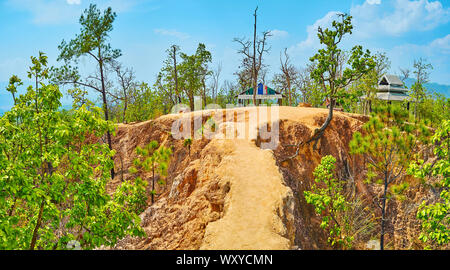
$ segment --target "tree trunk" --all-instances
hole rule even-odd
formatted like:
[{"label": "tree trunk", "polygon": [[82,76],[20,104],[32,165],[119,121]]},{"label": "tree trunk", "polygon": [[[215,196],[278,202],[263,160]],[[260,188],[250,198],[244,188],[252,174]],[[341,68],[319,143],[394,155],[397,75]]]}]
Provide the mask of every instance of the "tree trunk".
[{"label": "tree trunk", "polygon": [[35,228],[34,229],[32,239],[30,245],[30,250],[34,250],[37,239],[38,231],[41,225],[42,219],[43,211],[45,204],[45,198],[43,198],[41,203],[39,212]]},{"label": "tree trunk", "polygon": [[203,97],[203,103],[202,108],[206,108],[207,104],[206,89],[206,84],[205,79],[204,77],[202,82],[203,90],[203,94],[202,99]]},{"label": "tree trunk", "polygon": [[194,107],[194,99],[193,94],[189,94],[189,103],[191,112],[193,112],[195,108]]},{"label": "tree trunk", "polygon": [[154,186],[155,182],[155,177],[154,168],[154,164],[152,164],[152,189],[151,198],[152,204],[154,203],[154,199],[155,185]]},{"label": "tree trunk", "polygon": [[[108,121],[109,119],[108,109],[106,95],[106,89],[104,79],[103,69],[103,65],[102,61],[99,61],[100,74],[101,78],[102,90],[103,108],[104,110],[105,120]],[[109,133],[109,129],[107,132],[107,137],[108,145],[111,151],[113,149],[112,146],[112,141],[110,131]],[[111,170],[111,179],[114,179],[115,175],[114,166]],[[113,163],[114,165],[114,159],[112,156]]]},{"label": "tree trunk", "polygon": [[287,81],[288,88],[289,94],[289,106],[292,106],[292,91],[291,86],[290,79],[288,76]]},{"label": "tree trunk", "polygon": [[252,69],[253,81],[253,103],[255,107],[256,105],[256,99],[257,83],[256,64],[256,38],[257,20],[257,12],[258,6],[255,10],[254,17],[255,18],[254,23],[254,31],[253,50],[253,65]]},{"label": "tree trunk", "polygon": [[335,99],[330,99],[329,113],[324,123],[320,128],[315,130],[314,134],[311,139],[310,139],[306,142],[309,143],[315,140],[314,147],[315,150],[318,140],[322,137],[325,130],[327,128],[331,121],[333,117],[333,112],[335,103]]},{"label": "tree trunk", "polygon": [[386,219],[385,221],[386,213],[386,205],[387,193],[388,185],[387,176],[385,173],[384,188],[384,192],[382,202],[382,213],[381,226],[380,245],[380,250],[384,250],[384,243],[385,227]]},{"label": "tree trunk", "polygon": [[18,197],[14,197],[13,204],[9,211],[8,216],[12,216],[13,213],[16,206],[17,198]]},{"label": "tree trunk", "polygon": [[175,87],[176,98],[178,99],[178,103],[182,104],[181,103],[181,98],[178,89],[178,78],[177,71],[176,54],[176,48],[177,47],[173,46],[173,51],[174,69]]},{"label": "tree trunk", "polygon": [[416,97],[414,105],[414,118],[416,121],[417,117],[417,106],[418,100]]},{"label": "tree trunk", "polygon": [[[126,124],[127,123],[126,118],[126,112],[128,104],[128,99],[126,95],[126,93],[124,93],[125,95],[124,107],[123,114],[123,120],[122,122]],[[125,90],[124,92],[126,92]]]}]

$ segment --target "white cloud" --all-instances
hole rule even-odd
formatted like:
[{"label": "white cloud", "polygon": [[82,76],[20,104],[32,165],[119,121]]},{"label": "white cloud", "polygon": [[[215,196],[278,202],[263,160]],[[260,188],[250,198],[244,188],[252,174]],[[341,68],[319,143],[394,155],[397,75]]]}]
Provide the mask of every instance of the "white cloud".
[{"label": "white cloud", "polygon": [[370,5],[380,5],[381,4],[381,0],[367,0],[366,2]]},{"label": "white cloud", "polygon": [[[442,53],[450,55],[450,34],[448,34],[448,35],[442,38],[440,38],[436,39],[429,44],[429,47],[434,51],[438,50],[437,51]],[[447,60],[449,60],[448,58]]]},{"label": "white cloud", "polygon": [[307,26],[307,38],[299,43],[293,47],[292,46],[289,50],[294,52],[295,53],[299,51],[303,51],[308,50],[315,49],[319,48],[320,44],[317,34],[318,27],[321,26],[322,28],[326,28],[331,26],[332,21],[337,18],[336,14],[340,12],[332,11],[327,13],[324,17],[316,21],[314,24]]},{"label": "white cloud", "polygon": [[433,65],[433,69],[431,72],[430,77],[431,81],[438,82],[442,84],[450,84],[450,78],[448,75],[448,70],[450,70],[450,33],[442,38],[438,38],[424,45],[411,44],[409,43],[396,46],[388,51],[388,56],[392,62],[392,70],[395,72],[400,67],[404,68],[407,67],[412,68],[414,59],[423,58]]},{"label": "white cloud", "polygon": [[81,0],[67,0],[67,3],[70,5],[80,5],[81,4]]},{"label": "white cloud", "polygon": [[410,54],[409,59],[417,58],[419,56],[431,57],[434,56],[438,57],[445,61],[449,62],[448,55],[450,55],[450,34],[449,34],[441,38],[438,38],[426,44],[421,45],[408,43],[396,46],[391,51],[399,54],[406,55]]},{"label": "white cloud", "polygon": [[161,29],[154,29],[154,32],[157,34],[168,36],[176,37],[176,38],[184,40],[184,39],[188,39],[190,37],[188,34],[180,32],[175,30]]},{"label": "white cloud", "polygon": [[287,31],[275,29],[270,31],[271,36],[270,39],[275,40],[282,39],[288,37],[288,35],[289,35]]},{"label": "white cloud", "polygon": [[396,0],[392,3],[382,3],[376,0],[368,0],[362,4],[352,7],[350,12],[354,19],[355,32],[362,37],[367,37],[381,35],[385,34],[393,36],[397,36],[410,31],[424,31],[431,30],[450,21],[450,8],[444,8],[440,1],[418,0]]}]

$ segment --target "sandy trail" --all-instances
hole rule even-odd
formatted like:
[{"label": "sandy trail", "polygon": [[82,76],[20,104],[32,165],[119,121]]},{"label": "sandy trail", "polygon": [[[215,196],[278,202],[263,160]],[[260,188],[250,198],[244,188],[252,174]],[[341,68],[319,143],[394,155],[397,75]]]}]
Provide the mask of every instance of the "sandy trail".
[{"label": "sandy trail", "polygon": [[283,213],[283,202],[288,198],[292,198],[292,191],[283,184],[283,179],[275,163],[272,152],[268,150],[261,150],[247,140],[236,140],[232,142],[219,140],[214,143],[224,143],[223,147],[233,147],[233,154],[225,158],[217,169],[217,173],[223,175],[223,181],[230,182],[230,190],[225,201],[225,215],[217,221],[209,224],[206,228],[205,237],[201,249],[231,249],[244,250],[267,249],[272,250],[287,249],[291,248],[291,241],[286,237],[288,233],[278,213]]}]

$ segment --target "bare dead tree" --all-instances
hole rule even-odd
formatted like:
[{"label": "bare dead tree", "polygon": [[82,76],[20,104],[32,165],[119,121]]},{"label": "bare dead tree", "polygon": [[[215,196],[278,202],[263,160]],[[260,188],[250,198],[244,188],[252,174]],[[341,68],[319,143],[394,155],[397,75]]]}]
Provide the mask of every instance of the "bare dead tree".
[{"label": "bare dead tree", "polygon": [[[257,35],[257,12],[258,8],[257,6],[253,14],[254,18],[254,25],[253,42],[244,38],[236,38],[232,41],[239,43],[241,45],[241,49],[237,51],[244,56],[243,63],[244,71],[248,71],[248,64],[250,63],[249,58],[251,61],[251,81],[254,89],[253,94],[253,102],[256,106],[256,99],[257,83],[261,69],[264,67],[263,62],[263,57],[264,53],[268,53],[270,51],[270,47],[267,46],[267,38],[271,36],[270,31],[266,31],[262,32],[262,36],[260,39]],[[253,53],[250,52],[250,49],[253,44]],[[241,79],[246,76],[241,75],[239,79]]]},{"label": "bare dead tree", "polygon": [[226,103],[228,104],[232,104],[235,99],[234,100],[234,96],[238,93],[236,89],[237,89],[237,85],[234,84],[228,80],[225,80],[221,88],[221,93],[224,97],[225,95]]},{"label": "bare dead tree", "polygon": [[384,75],[385,75],[390,68],[391,66],[391,62],[387,56],[385,52],[377,52],[375,55],[375,69],[377,76],[378,80],[379,79]]},{"label": "bare dead tree", "polygon": [[429,76],[430,74],[429,70],[434,68],[433,67],[433,66],[424,59],[422,58],[418,58],[420,59],[414,60],[414,69],[413,73],[416,75],[416,81],[421,85],[429,82]]},{"label": "bare dead tree", "polygon": [[175,85],[175,93],[177,97],[179,103],[181,103],[181,97],[178,90],[178,81],[177,62],[177,54],[180,49],[179,46],[175,45],[173,45],[170,47],[170,51],[169,56],[173,61],[173,65]]},{"label": "bare dead tree", "polygon": [[[262,32],[262,38],[257,41],[257,51],[256,51],[258,58],[256,64],[254,80],[255,91],[254,92],[254,100],[256,97],[256,93],[258,74],[262,71],[264,67],[266,67],[263,63],[263,57],[264,53],[268,53],[269,52],[271,48],[267,46],[267,38],[271,36],[270,31],[266,31]],[[266,72],[263,72],[263,79],[265,79]]]},{"label": "bare dead tree", "polygon": [[293,83],[297,80],[299,76],[299,72],[295,67],[295,66],[291,64],[290,59],[290,58],[287,52],[287,48],[285,48],[284,51],[284,61],[283,59],[281,51],[280,53],[280,57],[281,69],[283,76],[282,75],[284,82],[285,80],[285,86],[288,93],[288,102],[289,106],[292,106],[292,87]]},{"label": "bare dead tree", "polygon": [[311,103],[311,105],[315,105],[312,101],[313,92],[315,85],[315,81],[311,78],[311,74],[316,67],[316,64],[312,62],[312,63],[307,64],[306,68],[303,68],[298,71],[298,78],[294,82],[300,91],[302,95],[302,101],[306,103]]},{"label": "bare dead tree", "polygon": [[400,78],[404,84],[405,82],[408,78],[409,78],[411,70],[410,72],[410,69],[406,68],[402,69],[403,68],[399,68],[401,75],[400,73]]},{"label": "bare dead tree", "polygon": [[245,90],[251,87],[252,87],[252,60],[251,58],[243,57],[241,65],[239,65],[238,69],[239,70],[234,73],[238,78],[238,82],[240,87],[240,89]]},{"label": "bare dead tree", "polygon": [[128,107],[129,101],[129,93],[132,87],[135,87],[136,83],[135,82],[135,76],[134,71],[130,68],[124,68],[121,63],[115,62],[112,67],[117,77],[117,81],[119,88],[116,98],[120,100],[124,103],[124,106],[122,114],[122,122],[126,124],[126,112]]},{"label": "bare dead tree", "polygon": [[212,97],[214,100],[216,104],[217,102],[217,96],[219,88],[219,79],[222,69],[222,63],[219,63],[216,69],[214,70],[213,71],[212,75],[211,92]]}]

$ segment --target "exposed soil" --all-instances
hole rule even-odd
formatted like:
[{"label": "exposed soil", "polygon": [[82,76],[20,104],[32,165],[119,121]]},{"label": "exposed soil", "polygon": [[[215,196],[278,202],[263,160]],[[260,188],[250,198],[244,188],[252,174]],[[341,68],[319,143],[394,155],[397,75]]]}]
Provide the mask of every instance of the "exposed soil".
[{"label": "exposed soil", "polygon": [[[111,191],[123,180],[134,177],[127,172],[136,156],[135,151],[136,146],[143,146],[154,140],[167,147],[172,147],[173,153],[165,185],[157,188],[157,201],[141,214],[142,224],[147,234],[144,239],[126,238],[119,242],[116,249],[328,249],[327,237],[319,226],[321,221],[315,214],[311,205],[305,202],[303,191],[310,189],[313,182],[313,171],[324,155],[333,155],[337,160],[338,175],[354,186],[355,192],[370,200],[378,193],[377,187],[362,183],[365,175],[363,158],[350,156],[348,144],[354,132],[360,130],[367,118],[366,116],[337,112],[315,151],[310,144],[301,146],[296,157],[290,159],[297,151],[296,145],[309,139],[315,130],[325,121],[328,110],[305,107],[279,107],[278,117],[274,110],[265,115],[263,108],[250,107],[224,110],[213,110],[167,115],[151,121],[119,126],[113,144],[118,153],[115,160],[117,175],[107,188]],[[416,204],[408,209],[393,202],[388,205],[392,224],[402,225],[402,231],[392,229],[388,232],[387,241],[394,248],[418,248],[413,239],[407,239],[407,235],[418,233],[418,225],[411,217],[415,212]],[[193,138],[190,154],[187,148],[183,145],[184,139],[176,136],[174,124],[182,119],[198,120],[199,125],[187,124],[177,130],[190,134]],[[267,137],[279,126],[278,143],[274,145],[275,137]],[[206,126],[203,138],[198,131],[202,124]],[[144,179],[151,182],[151,175],[144,175]],[[260,112],[255,119],[252,112]],[[234,123],[239,123],[240,129]]]}]

